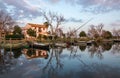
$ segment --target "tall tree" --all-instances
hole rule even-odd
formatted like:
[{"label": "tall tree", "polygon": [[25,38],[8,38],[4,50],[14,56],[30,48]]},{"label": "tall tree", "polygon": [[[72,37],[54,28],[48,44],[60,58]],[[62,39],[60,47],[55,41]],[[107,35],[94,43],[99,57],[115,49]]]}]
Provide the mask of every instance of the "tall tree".
[{"label": "tall tree", "polygon": [[51,30],[51,34],[53,35],[56,34],[56,33],[59,28],[59,27],[62,23],[63,21],[64,23],[64,17],[61,15],[57,15],[59,14],[49,11],[51,12],[42,11],[42,14],[46,21],[49,25]]},{"label": "tall tree", "polygon": [[16,23],[15,22],[10,15],[6,12],[2,10],[0,10],[0,31],[5,31],[5,32],[9,31],[14,27],[12,26]]},{"label": "tall tree", "polygon": [[35,31],[30,28],[30,29],[27,30],[27,34],[30,36],[36,37],[36,31]]},{"label": "tall tree", "polygon": [[49,25],[49,23],[48,22],[44,22],[44,24],[47,28]]},{"label": "tall tree", "polygon": [[14,29],[13,33],[16,34],[20,34],[18,35],[22,34],[22,31],[21,26],[20,28],[17,24],[15,27],[14,25]]},{"label": "tall tree", "polygon": [[85,31],[81,31],[79,35],[81,37],[86,37],[86,35]]},{"label": "tall tree", "polygon": [[100,24],[96,26],[95,25],[91,25],[89,30],[88,31],[89,36],[94,38],[101,37],[103,30],[104,25],[102,24]]},{"label": "tall tree", "polygon": [[120,29],[113,29],[112,33],[114,34],[112,35],[118,38],[120,37]]},{"label": "tall tree", "polygon": [[69,30],[66,35],[67,35],[68,38],[77,38],[77,32],[74,32],[77,30],[75,28],[71,29],[70,27]]},{"label": "tall tree", "polygon": [[112,38],[112,33],[109,31],[103,31],[103,35],[102,33],[103,38],[108,39]]},{"label": "tall tree", "polygon": [[6,34],[5,38],[8,39],[12,38],[13,39],[19,39],[24,38],[24,34],[23,36],[22,31],[21,27],[20,27],[17,25],[15,25],[13,29],[13,33],[12,31],[13,34],[7,33],[9,34]]},{"label": "tall tree", "polygon": [[99,36],[103,35],[102,34],[103,29],[104,25],[102,24],[98,24],[100,25],[96,26],[96,30]]},{"label": "tall tree", "polygon": [[88,35],[93,38],[95,38],[95,34],[99,34],[98,33],[96,30],[94,25],[91,25],[89,30],[88,31]]}]

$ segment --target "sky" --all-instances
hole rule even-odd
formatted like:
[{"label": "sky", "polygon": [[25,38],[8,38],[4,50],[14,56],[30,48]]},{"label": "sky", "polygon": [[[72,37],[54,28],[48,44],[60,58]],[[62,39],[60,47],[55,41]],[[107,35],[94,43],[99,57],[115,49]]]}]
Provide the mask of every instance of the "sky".
[{"label": "sky", "polygon": [[103,25],[104,23],[104,29],[108,30],[117,29],[119,28],[120,30],[120,0],[0,0],[0,10],[4,10],[8,12],[18,23],[20,26],[24,26],[28,23],[34,23],[41,24],[45,21],[41,14],[41,10],[54,12],[60,15],[63,15],[64,17],[67,21],[63,23],[62,22],[61,28],[63,28],[63,30],[68,31],[71,29],[76,29],[82,25],[90,19],[92,18],[93,19],[79,30],[80,31],[87,31],[90,27],[90,25],[96,25],[96,26],[102,23]]}]

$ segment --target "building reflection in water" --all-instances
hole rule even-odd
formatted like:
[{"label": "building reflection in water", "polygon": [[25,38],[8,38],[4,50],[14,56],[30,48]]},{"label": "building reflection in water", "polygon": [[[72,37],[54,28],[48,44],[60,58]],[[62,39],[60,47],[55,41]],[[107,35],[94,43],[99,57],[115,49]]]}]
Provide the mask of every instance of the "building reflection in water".
[{"label": "building reflection in water", "polygon": [[22,52],[26,57],[28,59],[39,58],[43,58],[47,59],[48,58],[48,54],[47,50],[35,49],[32,48],[28,49],[23,49]]}]

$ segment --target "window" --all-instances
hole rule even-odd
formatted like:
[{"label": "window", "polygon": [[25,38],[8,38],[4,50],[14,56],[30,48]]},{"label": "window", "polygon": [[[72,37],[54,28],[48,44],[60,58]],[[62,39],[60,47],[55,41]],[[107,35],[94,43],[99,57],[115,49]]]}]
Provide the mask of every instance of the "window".
[{"label": "window", "polygon": [[45,28],[42,29],[45,30]]},{"label": "window", "polygon": [[41,28],[39,28],[39,32],[42,32]]}]

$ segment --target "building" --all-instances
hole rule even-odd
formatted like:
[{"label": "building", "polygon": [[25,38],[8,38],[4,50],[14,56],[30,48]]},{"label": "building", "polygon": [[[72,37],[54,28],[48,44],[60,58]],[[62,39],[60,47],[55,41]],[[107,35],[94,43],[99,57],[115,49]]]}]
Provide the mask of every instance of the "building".
[{"label": "building", "polygon": [[44,24],[35,24],[29,23],[24,27],[22,28],[23,32],[23,33],[27,39],[28,38],[31,37],[27,34],[27,30],[31,28],[32,30],[36,31],[36,37],[38,37],[40,35],[48,35],[47,30],[48,30],[48,26]]}]

